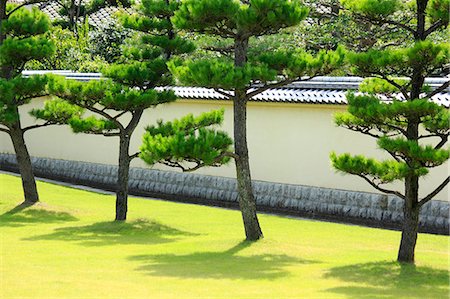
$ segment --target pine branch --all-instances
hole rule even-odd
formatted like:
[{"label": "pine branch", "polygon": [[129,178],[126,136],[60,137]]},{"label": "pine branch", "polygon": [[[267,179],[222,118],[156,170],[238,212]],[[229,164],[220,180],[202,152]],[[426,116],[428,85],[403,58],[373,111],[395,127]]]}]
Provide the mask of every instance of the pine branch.
[{"label": "pine branch", "polygon": [[166,165],[170,167],[180,168],[183,172],[192,172],[206,166],[214,167],[218,167],[220,166],[220,162],[223,158],[228,157],[235,158],[233,159],[238,159],[238,157],[235,153],[229,152],[225,152],[215,158],[211,164],[206,164],[196,159],[186,159],[186,161],[194,163],[196,163],[196,165],[192,167],[186,167],[177,161],[172,161],[169,159],[159,161],[160,164]]},{"label": "pine branch", "polygon": [[6,128],[0,127],[0,132],[4,132],[10,134],[10,130]]},{"label": "pine branch", "polygon": [[440,19],[434,23],[424,32],[424,36],[426,37],[432,33],[440,27],[445,25],[445,24],[444,20]]},{"label": "pine branch", "polygon": [[[132,118],[129,123],[125,129],[125,131],[131,134],[137,126],[140,120],[143,113],[143,111],[142,109],[134,112],[130,112],[132,113]],[[116,120],[115,120],[116,122],[118,121]]]},{"label": "pine branch", "polygon": [[124,111],[120,113],[113,117],[115,119],[117,119],[128,112],[130,111]]},{"label": "pine branch", "polygon": [[379,78],[383,79],[398,89],[399,89],[403,96],[404,96],[405,100],[407,100],[409,99],[409,95],[407,91],[404,87],[393,80],[388,78],[385,74],[379,72],[375,72],[374,75],[378,75],[379,77]]},{"label": "pine branch", "polygon": [[[378,130],[384,133],[383,135],[376,134],[371,132],[372,128],[362,127],[357,125],[353,126],[348,124],[344,124],[339,126],[344,127],[350,130],[364,134],[372,137],[378,139],[382,137],[392,137],[400,135],[397,133],[388,134],[387,135],[386,130],[382,130],[381,125],[375,125]],[[406,130],[396,126],[387,124],[382,124],[394,130],[398,131],[402,134],[406,135]]]},{"label": "pine branch", "polygon": [[433,148],[435,149],[440,149],[447,143],[449,135],[447,134],[448,135],[439,136],[441,137],[441,141]]},{"label": "pine branch", "polygon": [[139,157],[139,156],[141,152],[138,152],[134,154],[129,156],[129,159],[132,160],[138,157]]},{"label": "pine branch", "polygon": [[107,137],[116,137],[120,136],[120,133],[101,132],[95,131],[87,131],[83,133],[85,133],[95,135],[101,135]]},{"label": "pine branch", "polygon": [[295,82],[299,82],[308,81],[312,79],[317,76],[316,74],[309,77],[306,79],[296,78],[283,80],[276,83],[267,84],[247,94],[247,98],[251,98],[259,94],[264,92],[269,89],[281,87],[292,83]]},{"label": "pine branch", "polygon": [[436,195],[445,188],[445,187],[450,181],[450,176],[448,176],[437,188],[421,200],[419,201],[417,205],[419,208],[429,201],[434,198],[435,194]]},{"label": "pine branch", "polygon": [[52,121],[48,121],[43,124],[32,125],[24,128],[22,129],[24,133],[25,132],[29,130],[37,128],[44,127],[56,124],[57,123]]},{"label": "pine branch", "polygon": [[428,94],[427,93],[426,98],[428,98],[430,99],[435,95],[443,91],[449,87],[450,85],[450,81],[448,81],[446,82]]},{"label": "pine branch", "polygon": [[358,19],[367,21],[373,24],[374,25],[383,26],[381,25],[387,24],[394,25],[395,27],[403,29],[410,32],[411,33],[415,36],[417,35],[417,31],[413,28],[405,24],[392,20],[381,18],[374,16],[370,16],[359,14],[355,14],[355,17]]},{"label": "pine branch", "polygon": [[80,105],[80,107],[87,109],[100,115],[104,117],[109,120],[113,121],[118,127],[119,130],[121,131],[125,130],[125,129],[122,124],[118,121],[112,116],[102,110],[99,109],[92,106],[86,105]]},{"label": "pine branch", "polygon": [[380,191],[384,193],[391,194],[395,195],[403,199],[405,199],[405,196],[399,192],[397,191],[390,190],[380,187],[379,184],[376,184],[371,180],[365,176],[361,174],[358,174],[356,175],[362,178],[368,182],[371,186]]},{"label": "pine branch", "polygon": [[232,46],[225,47],[221,47],[209,46],[203,47],[204,50],[210,51],[217,52],[223,55],[228,56],[230,56],[232,52],[233,54],[234,49],[234,45],[230,45]]},{"label": "pine branch", "polygon": [[347,125],[341,125],[341,126],[353,131],[362,133],[363,134],[370,136],[374,138],[378,139],[384,136],[385,135],[381,135],[375,134],[370,132],[372,128],[362,128],[358,126],[354,126],[346,124]]},{"label": "pine branch", "polygon": [[229,152],[224,152],[213,160],[213,163],[209,164],[207,164],[200,162],[196,161],[197,165],[191,168],[184,168],[183,166],[183,172],[192,172],[206,166],[214,167],[218,167],[220,166],[220,162],[223,158],[227,157],[231,157],[236,159],[236,154]]},{"label": "pine branch", "polygon": [[184,172],[185,172],[186,168],[182,166],[179,162],[175,162],[168,160],[163,160],[158,162],[160,163],[167,166],[172,167],[179,168]]}]

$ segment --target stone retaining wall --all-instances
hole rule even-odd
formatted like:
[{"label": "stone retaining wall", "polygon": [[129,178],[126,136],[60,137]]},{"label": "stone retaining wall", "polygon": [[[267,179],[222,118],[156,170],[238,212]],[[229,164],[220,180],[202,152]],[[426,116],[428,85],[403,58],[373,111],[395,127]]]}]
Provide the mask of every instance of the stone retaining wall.
[{"label": "stone retaining wall", "polygon": [[[402,218],[402,200],[396,197],[371,193],[348,191],[298,185],[294,185],[257,181],[253,182],[258,209],[311,217],[337,220],[342,222],[361,223],[383,227],[398,228]],[[177,200],[224,206],[236,206],[237,200],[236,180],[229,178],[137,168],[131,168],[130,173],[130,193],[155,196]],[[117,166],[75,161],[58,160],[45,158],[32,158],[33,167],[37,176],[65,181],[113,190],[116,184]],[[421,231],[445,234],[449,234],[449,203],[441,201],[432,201],[423,206],[420,217],[420,223]],[[0,170],[17,171],[15,155],[7,154],[0,154]]]}]

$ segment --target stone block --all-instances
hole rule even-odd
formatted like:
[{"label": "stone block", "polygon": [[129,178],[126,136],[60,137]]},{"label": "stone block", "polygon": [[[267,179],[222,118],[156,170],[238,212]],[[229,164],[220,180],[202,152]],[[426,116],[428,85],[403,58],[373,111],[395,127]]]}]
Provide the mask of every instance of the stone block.
[{"label": "stone block", "polygon": [[450,208],[449,204],[443,204],[440,208],[439,216],[442,217],[449,219],[450,215]]}]

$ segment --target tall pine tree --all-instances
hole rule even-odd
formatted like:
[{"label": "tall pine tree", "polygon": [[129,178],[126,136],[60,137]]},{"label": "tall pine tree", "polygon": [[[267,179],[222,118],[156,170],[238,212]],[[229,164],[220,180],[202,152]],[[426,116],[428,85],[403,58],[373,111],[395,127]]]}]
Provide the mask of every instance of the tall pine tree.
[{"label": "tall pine tree", "polygon": [[[40,114],[45,122],[25,127],[21,124],[20,106],[27,104],[34,98],[47,95],[47,77],[39,76],[23,77],[22,72],[25,64],[31,60],[41,60],[51,55],[54,50],[53,44],[45,38],[45,34],[48,30],[50,25],[47,16],[35,8],[30,10],[25,8],[25,4],[35,3],[39,1],[31,1],[18,5],[9,5],[6,0],[0,0],[0,131],[8,134],[12,140],[22,180],[25,202],[34,203],[39,200],[35,179],[33,173],[30,156],[24,138],[24,133],[32,129],[50,125],[63,123],[73,116],[81,113],[80,109],[58,100],[47,103],[42,110],[33,110],[32,114]],[[63,106],[65,113],[56,112]],[[46,119],[48,115],[53,115],[52,120]]]},{"label": "tall pine tree", "polygon": [[215,37],[231,44],[225,49],[215,48],[220,54],[218,59],[199,59],[183,62],[173,60],[169,67],[182,83],[213,88],[228,99],[232,100],[234,105],[234,141],[239,200],[247,240],[258,240],[263,236],[256,213],[256,204],[252,188],[247,139],[246,119],[247,115],[247,101],[270,88],[282,86],[298,80],[302,80],[330,72],[343,61],[343,51],[329,52],[320,52],[316,57],[300,50],[292,51],[282,50],[266,53],[252,51],[252,42],[258,37],[277,34],[284,28],[296,25],[307,16],[308,11],[298,0],[240,0],[185,0],[172,19],[178,28]]},{"label": "tall pine tree", "polygon": [[[195,49],[191,43],[179,37],[173,27],[170,19],[179,5],[179,1],[153,0],[143,0],[138,14],[123,17],[123,26],[140,32],[140,41],[127,51],[128,63],[108,67],[103,73],[109,80],[92,81],[87,83],[57,79],[50,84],[50,90],[59,97],[73,104],[93,112],[96,116],[70,118],[69,124],[75,132],[100,135],[119,138],[119,154],[115,220],[126,220],[128,208],[128,186],[130,162],[142,154],[138,151],[130,154],[130,142],[133,134],[146,109],[174,101],[176,97],[173,91],[162,87],[172,83],[172,78],[166,63],[172,56],[189,52]],[[221,111],[202,116],[200,121],[191,118],[165,124],[160,122],[158,128],[148,128],[144,140],[142,158],[149,164],[162,163],[172,166],[183,167],[184,171],[193,170],[206,165],[216,166],[228,161],[226,154],[230,143],[225,135],[207,127],[220,123],[224,115]],[[216,148],[217,156],[204,154],[205,147],[195,146],[198,141],[211,142],[209,152]]]},{"label": "tall pine tree", "polygon": [[[448,184],[449,176],[431,192],[423,197],[419,197],[419,179],[429,173],[429,169],[443,164],[449,159],[450,151],[444,147],[447,142],[450,130],[450,115],[448,110],[430,101],[431,96],[449,88],[449,81],[432,91],[425,83],[425,78],[443,67],[449,60],[449,52],[450,48],[448,43],[438,44],[430,41],[431,36],[438,30],[447,28],[449,21],[449,0],[424,0],[410,1],[388,0],[381,1],[357,0],[344,0],[343,4],[357,19],[380,26],[380,30],[393,27],[405,30],[409,33],[405,38],[411,46],[402,48],[379,50],[370,50],[365,53],[349,53],[349,61],[354,66],[355,74],[370,77],[361,86],[359,90],[366,93],[360,95],[350,94],[348,112],[336,115],[336,123],[345,128],[368,135],[376,139],[379,147],[391,156],[391,160],[379,161],[361,156],[353,156],[349,154],[337,155],[333,153],[331,157],[333,165],[337,170],[361,177],[379,191],[395,195],[404,200],[402,234],[398,257],[399,262],[413,263],[416,242],[418,233],[419,213],[422,206],[428,202]],[[403,181],[404,187],[402,192],[389,189],[383,185],[397,180]],[[399,20],[398,15],[403,15],[408,10],[411,18]]]}]

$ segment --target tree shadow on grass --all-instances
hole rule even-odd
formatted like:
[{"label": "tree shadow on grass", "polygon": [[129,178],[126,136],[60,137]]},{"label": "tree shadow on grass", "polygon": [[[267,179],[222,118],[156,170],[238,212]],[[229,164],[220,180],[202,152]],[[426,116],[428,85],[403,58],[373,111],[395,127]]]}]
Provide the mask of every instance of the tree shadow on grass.
[{"label": "tree shadow on grass", "polygon": [[14,227],[18,227],[27,225],[31,224],[42,223],[53,223],[58,222],[77,221],[78,219],[67,212],[55,211],[50,210],[39,204],[22,203],[4,214],[0,215],[0,227],[7,227],[5,226]]},{"label": "tree shadow on grass", "polygon": [[443,270],[426,267],[410,265],[406,265],[395,262],[389,262],[378,262],[352,265],[332,268],[325,276],[327,278],[336,278],[345,282],[357,283],[359,286],[349,286],[333,288],[326,291],[330,292],[345,295],[349,298],[416,298],[448,298],[449,294],[449,274],[448,270]]},{"label": "tree shadow on grass", "polygon": [[154,221],[150,221],[145,219],[140,219],[128,222],[116,221],[100,222],[89,225],[57,228],[53,233],[49,234],[31,237],[24,239],[29,241],[42,240],[53,240],[74,241],[86,246],[105,246],[117,244],[153,244],[164,243],[173,241],[182,236],[192,236],[196,234],[179,230],[159,223]]},{"label": "tree shadow on grass", "polygon": [[259,279],[274,280],[289,275],[289,271],[284,268],[292,264],[305,264],[316,263],[315,261],[303,260],[293,257],[285,255],[265,254],[245,256],[241,255],[237,255],[240,251],[250,246],[252,242],[243,241],[235,246],[223,252],[200,252],[184,255],[167,254],[159,255],[144,255],[130,256],[130,260],[145,263],[136,270],[143,271],[152,276],[163,276],[187,278],[229,279]]}]

